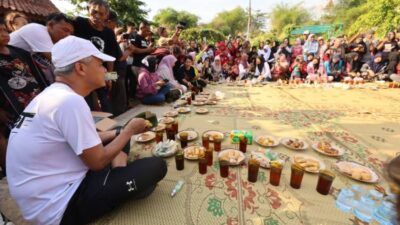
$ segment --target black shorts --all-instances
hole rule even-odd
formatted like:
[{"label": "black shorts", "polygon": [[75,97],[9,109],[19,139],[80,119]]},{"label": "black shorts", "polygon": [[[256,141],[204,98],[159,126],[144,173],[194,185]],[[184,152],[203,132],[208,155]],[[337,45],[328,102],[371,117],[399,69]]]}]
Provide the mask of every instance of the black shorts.
[{"label": "black shorts", "polygon": [[167,171],[167,166],[165,162],[162,158],[154,157],[150,157],[137,160],[128,164],[126,167],[108,168],[98,172],[89,171],[84,179],[71,199],[61,221],[60,225],[79,225],[86,224],[100,217],[109,212],[127,200],[144,198],[152,193],[159,181],[163,179]]}]

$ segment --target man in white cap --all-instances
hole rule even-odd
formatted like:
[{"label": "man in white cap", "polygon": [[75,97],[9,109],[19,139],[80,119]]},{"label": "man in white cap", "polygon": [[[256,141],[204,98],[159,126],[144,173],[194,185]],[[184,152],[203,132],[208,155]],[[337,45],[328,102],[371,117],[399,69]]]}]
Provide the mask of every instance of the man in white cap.
[{"label": "man in white cap", "polygon": [[[166,164],[161,158],[145,158],[127,164],[129,149],[122,150],[129,141],[132,135],[143,132],[146,126],[144,119],[134,119],[129,122],[122,131],[111,131],[100,134],[96,133],[95,125],[89,109],[83,97],[92,91],[105,85],[104,77],[106,70],[103,66],[103,61],[113,61],[114,58],[102,53],[89,41],[73,36],[69,36],[56,43],[52,50],[52,60],[55,67],[56,81],[31,101],[25,109],[10,136],[7,155],[7,172],[10,192],[20,208],[25,219],[35,224],[45,225],[66,224],[86,224],[108,212],[126,200],[145,197],[153,191],[156,185],[166,174]],[[110,144],[103,146],[106,141]]]}]

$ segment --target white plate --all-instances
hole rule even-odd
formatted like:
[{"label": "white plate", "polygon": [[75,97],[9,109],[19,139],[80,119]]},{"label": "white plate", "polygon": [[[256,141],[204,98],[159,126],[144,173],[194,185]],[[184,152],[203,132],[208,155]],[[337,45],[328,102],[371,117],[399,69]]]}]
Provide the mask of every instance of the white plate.
[{"label": "white plate", "polygon": [[252,151],[251,154],[251,158],[255,159],[255,160],[259,161],[260,165],[260,167],[269,169],[270,167],[270,165],[271,159],[266,156],[265,153],[269,151],[270,154],[274,154],[276,157],[275,161],[279,161],[283,166],[284,162],[284,161],[278,158],[278,153],[263,149],[261,150],[263,151]]},{"label": "white plate", "polygon": [[165,117],[174,117],[178,116],[178,111],[170,111],[165,113],[162,115]]},{"label": "white plate", "polygon": [[194,111],[198,114],[205,114],[209,112],[209,110],[205,108],[199,108]]},{"label": "white plate", "polygon": [[217,103],[217,101],[213,100],[210,100],[206,101],[206,104],[209,105],[216,105]]},{"label": "white plate", "polygon": [[178,113],[188,113],[192,110],[188,107],[182,107],[178,108]]},{"label": "white plate", "polygon": [[320,142],[316,142],[312,143],[312,148],[316,151],[324,155],[330,156],[333,157],[337,157],[342,156],[345,152],[346,151],[333,143],[330,142],[331,146],[331,148],[332,148],[338,151],[338,154],[332,154],[328,153],[323,150],[319,148],[318,147],[318,143]]},{"label": "white plate", "polygon": [[136,136],[136,139],[135,137],[136,142],[147,142],[153,140],[155,137],[156,136],[154,132],[151,131],[147,131],[147,132],[142,133]]},{"label": "white plate", "polygon": [[152,131],[158,132],[156,131],[161,131],[165,130],[166,126],[164,123],[159,123],[157,126],[152,129]]},{"label": "white plate", "polygon": [[191,103],[195,106],[202,106],[206,104],[206,102],[204,101],[194,101]]},{"label": "white plate", "polygon": [[[276,138],[272,136],[266,135],[260,135],[262,136],[257,136],[255,140],[256,143],[264,147],[274,147],[280,144],[279,139]],[[274,143],[270,145],[268,144],[264,144],[260,142],[260,138],[270,139],[273,140]]]},{"label": "white plate", "polygon": [[205,148],[201,146],[195,145],[197,146],[190,146],[185,148],[184,151],[184,156],[186,159],[193,160],[198,160],[198,155],[188,155],[189,151],[195,151],[196,147],[199,151],[203,151],[205,155]]},{"label": "white plate", "polygon": [[170,123],[174,122],[174,118],[170,117],[164,117],[163,119],[162,117],[159,121],[159,123],[170,124]]},{"label": "white plate", "polygon": [[219,131],[213,130],[208,130],[210,131],[206,131],[203,133],[203,137],[205,134],[209,135],[209,141],[211,142],[215,141],[214,140],[212,136],[217,134],[221,136],[223,140],[225,137],[224,133]]},{"label": "white plate", "polygon": [[326,169],[326,165],[320,160],[314,157],[302,154],[297,154],[299,155],[294,155],[296,156],[291,157],[291,162],[294,163],[295,163],[295,158],[300,157],[304,158],[306,160],[313,160],[318,162],[319,164],[319,169],[317,170],[310,170],[306,168],[304,168],[305,171],[311,173],[319,173],[319,171],[324,170]]},{"label": "white plate", "polygon": [[[163,157],[168,157],[172,156],[176,153],[178,144],[174,141],[163,141],[165,142],[161,142],[154,146],[152,152],[154,156]],[[166,148],[166,150],[162,151],[161,150],[162,147]],[[165,146],[162,146],[163,145]]]},{"label": "white plate", "polygon": [[198,133],[196,131],[190,130],[185,130],[178,132],[178,134],[176,136],[179,141],[180,139],[180,133],[185,132],[189,133],[188,134],[188,141],[192,141],[196,139],[198,137]]},{"label": "white plate", "polygon": [[[298,138],[285,137],[281,139],[281,144],[282,144],[286,147],[293,150],[306,150],[309,146],[308,144],[304,139]],[[303,142],[303,147],[301,148],[295,148],[287,144],[288,141],[291,140],[295,140],[293,139],[297,139],[302,142]]]},{"label": "white plate", "polygon": [[[379,176],[375,171],[368,167],[362,165],[355,162],[345,161],[339,161],[334,164],[334,168],[346,176],[358,181],[368,183],[377,183],[379,180]],[[369,180],[364,180],[360,178],[352,176],[351,171],[354,168],[360,168],[365,170],[369,172],[371,176],[371,179]]]},{"label": "white plate", "polygon": [[193,102],[192,100],[192,103],[197,102],[204,102],[205,105],[205,103],[208,99],[208,97],[202,98],[204,97],[199,96],[201,97],[197,97]]},{"label": "white plate", "polygon": [[[244,153],[238,150],[232,149],[225,149],[218,153],[218,158],[225,156],[229,159],[229,165],[235,166],[238,165],[242,164],[245,160],[246,157],[245,157]],[[238,156],[237,160],[229,156],[232,154],[232,155],[234,154]]]}]

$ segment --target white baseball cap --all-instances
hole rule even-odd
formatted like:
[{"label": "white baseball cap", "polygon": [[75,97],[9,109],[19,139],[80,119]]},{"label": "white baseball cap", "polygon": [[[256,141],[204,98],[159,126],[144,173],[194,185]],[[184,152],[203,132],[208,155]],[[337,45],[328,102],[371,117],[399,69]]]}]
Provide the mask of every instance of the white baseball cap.
[{"label": "white baseball cap", "polygon": [[115,58],[101,52],[89,41],[75,36],[71,35],[67,37],[62,39],[56,43],[53,47],[51,52],[52,54],[52,59],[53,65],[57,68],[63,67],[69,65],[89,56],[93,56],[102,60],[103,61],[115,61]]}]

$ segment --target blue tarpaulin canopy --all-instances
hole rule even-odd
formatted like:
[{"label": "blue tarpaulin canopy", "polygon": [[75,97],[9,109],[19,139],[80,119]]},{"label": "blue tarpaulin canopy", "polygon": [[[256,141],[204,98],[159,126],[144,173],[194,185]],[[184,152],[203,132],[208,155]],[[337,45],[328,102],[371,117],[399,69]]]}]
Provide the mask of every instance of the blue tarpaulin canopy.
[{"label": "blue tarpaulin canopy", "polygon": [[311,25],[298,27],[294,27],[290,32],[289,34],[292,35],[300,35],[304,33],[305,31],[309,31],[309,33],[316,34],[320,34],[325,33],[330,37],[335,34],[337,33],[341,33],[343,30],[343,24],[335,24],[333,25]]}]

